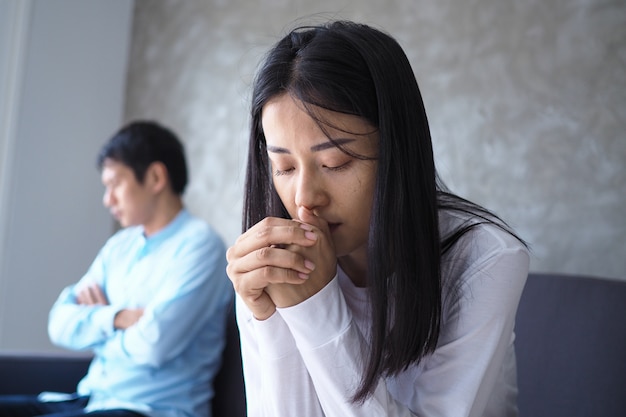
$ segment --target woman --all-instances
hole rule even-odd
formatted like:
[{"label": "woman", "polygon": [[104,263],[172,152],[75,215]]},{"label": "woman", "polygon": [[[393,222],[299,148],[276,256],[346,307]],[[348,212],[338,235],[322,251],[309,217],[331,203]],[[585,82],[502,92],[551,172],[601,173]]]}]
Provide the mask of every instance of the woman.
[{"label": "woman", "polygon": [[249,416],[513,416],[517,414],[513,330],[515,314],[528,271],[529,257],[525,245],[494,214],[447,191],[437,179],[428,124],[417,82],[404,52],[393,38],[369,26],[343,21],[293,30],[271,49],[254,83],[243,227],[244,233],[228,251],[228,274],[238,294],[237,303]]}]

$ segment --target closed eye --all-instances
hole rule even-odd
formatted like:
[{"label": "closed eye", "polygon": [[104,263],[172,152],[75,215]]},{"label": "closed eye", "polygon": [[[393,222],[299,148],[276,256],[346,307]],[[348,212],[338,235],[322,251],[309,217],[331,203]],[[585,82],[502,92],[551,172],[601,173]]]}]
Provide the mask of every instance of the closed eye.
[{"label": "closed eye", "polygon": [[341,171],[348,168],[350,165],[352,161],[349,161],[347,162],[337,166],[330,166],[324,165],[323,167],[333,172],[336,172]]},{"label": "closed eye", "polygon": [[274,176],[278,177],[279,176],[286,175],[290,173],[294,170],[294,168],[290,168],[286,170],[282,170],[278,169],[274,170]]}]

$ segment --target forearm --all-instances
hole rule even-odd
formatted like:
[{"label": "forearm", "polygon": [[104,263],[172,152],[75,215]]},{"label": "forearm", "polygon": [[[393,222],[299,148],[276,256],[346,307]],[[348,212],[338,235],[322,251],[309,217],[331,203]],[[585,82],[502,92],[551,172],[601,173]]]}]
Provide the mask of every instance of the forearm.
[{"label": "forearm", "polygon": [[356,326],[335,279],[316,296],[297,306],[278,310],[288,326],[307,369],[322,407],[330,415],[369,417],[373,415],[398,416],[413,416],[408,407],[397,402],[388,391],[385,383],[382,378],[373,394],[362,404],[351,401],[361,380],[364,364],[365,341]]},{"label": "forearm", "polygon": [[263,321],[259,321],[253,318],[251,313],[238,299],[238,320],[242,343],[242,355],[249,417],[288,417],[296,415],[306,417],[324,417],[311,379],[286,325],[278,313]]},{"label": "forearm", "polygon": [[[207,276],[197,276],[187,279],[182,279],[165,288],[143,309],[143,313],[137,322],[124,330],[120,331],[120,336],[108,342],[103,353],[110,358],[128,359],[137,364],[144,364],[158,366],[181,353],[202,334],[204,337],[219,343],[224,337],[227,308],[232,302],[232,288],[229,282],[217,268],[222,265],[217,265],[215,275]],[[204,265],[204,272],[209,267]]]},{"label": "forearm", "polygon": [[114,317],[119,308],[106,305],[80,305],[76,303],[76,298],[73,292],[73,287],[67,287],[61,294],[55,303],[49,315],[48,327],[49,337],[54,344],[71,349],[80,350],[92,348],[104,342],[114,334],[113,321]]}]

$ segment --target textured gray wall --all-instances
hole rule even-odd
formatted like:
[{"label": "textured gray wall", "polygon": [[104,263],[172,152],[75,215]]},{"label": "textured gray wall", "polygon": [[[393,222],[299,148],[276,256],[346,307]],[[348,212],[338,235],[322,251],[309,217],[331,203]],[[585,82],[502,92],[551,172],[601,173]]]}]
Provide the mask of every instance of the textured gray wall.
[{"label": "textured gray wall", "polygon": [[306,23],[335,18],[358,20],[386,30],[396,37],[406,50],[420,84],[431,124],[437,162],[443,178],[454,191],[496,211],[513,225],[533,247],[531,270],[587,274],[626,279],[626,40],[626,3],[622,0],[524,0],[444,0],[338,1],[317,0],[214,1],[137,0],[128,81],[126,119],[155,118],[173,127],[187,144],[192,180],[185,199],[191,210],[214,224],[230,245],[239,233],[248,119],[247,112],[251,79],[262,54],[301,16]]}]

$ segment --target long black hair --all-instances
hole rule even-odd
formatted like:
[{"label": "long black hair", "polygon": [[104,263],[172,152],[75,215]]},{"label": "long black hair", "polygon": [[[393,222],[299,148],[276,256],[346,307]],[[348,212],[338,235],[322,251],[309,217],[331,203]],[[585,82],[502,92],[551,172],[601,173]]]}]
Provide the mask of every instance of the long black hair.
[{"label": "long black hair", "polygon": [[253,87],[251,111],[251,127],[246,178],[243,223],[244,231],[268,216],[290,218],[273,186],[261,120],[263,107],[271,98],[288,93],[309,109],[314,106],[363,118],[378,130],[379,141],[376,181],[369,231],[367,284],[371,305],[371,342],[361,383],[352,399],[362,401],[370,395],[380,377],[397,374],[435,350],[440,331],[442,305],[441,257],[472,225],[468,224],[444,239],[440,238],[438,216],[440,206],[478,214],[481,220],[495,221],[491,213],[448,192],[437,179],[429,127],[420,91],[410,64],[400,45],[389,35],[367,25],[344,21],[335,21],[324,25],[300,27],[290,32],[269,51],[257,74]]}]

